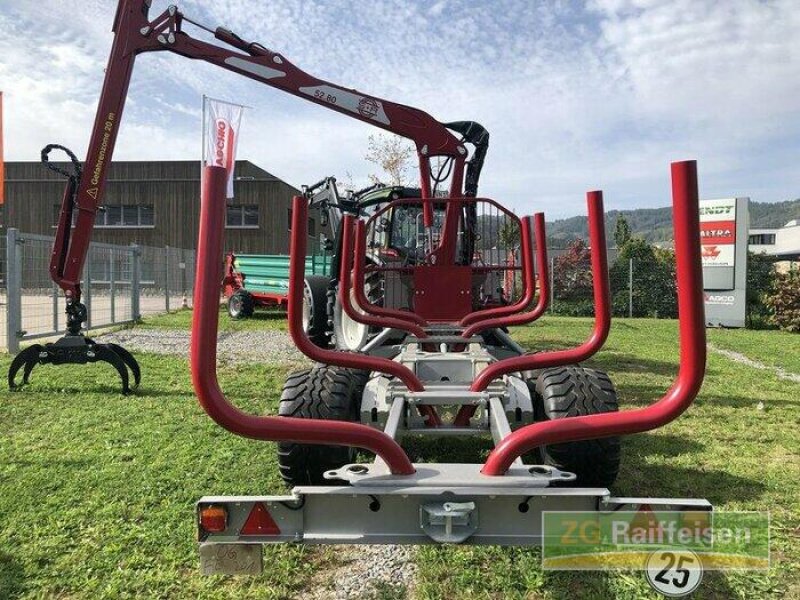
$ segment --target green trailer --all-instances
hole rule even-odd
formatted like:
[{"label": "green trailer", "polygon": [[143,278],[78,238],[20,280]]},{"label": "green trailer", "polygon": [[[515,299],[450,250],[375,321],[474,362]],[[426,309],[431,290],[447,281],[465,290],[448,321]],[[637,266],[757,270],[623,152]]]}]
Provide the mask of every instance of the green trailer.
[{"label": "green trailer", "polygon": [[[238,255],[230,252],[226,255],[225,274],[223,286],[229,315],[234,319],[242,319],[251,317],[256,307],[271,307],[286,308],[288,300],[289,278],[289,255]],[[307,302],[306,328],[315,329],[315,321],[320,321],[319,326],[323,329],[327,329],[327,314],[321,314],[314,318],[313,306],[321,307],[326,305],[331,272],[332,256],[323,252],[306,258],[306,278],[305,283]]]}]

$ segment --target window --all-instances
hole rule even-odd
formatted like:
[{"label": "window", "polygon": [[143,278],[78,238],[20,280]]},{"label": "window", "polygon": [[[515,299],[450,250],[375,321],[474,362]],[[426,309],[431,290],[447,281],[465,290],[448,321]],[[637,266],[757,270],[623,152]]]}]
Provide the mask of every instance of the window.
[{"label": "window", "polygon": [[228,205],[226,212],[226,227],[231,228],[257,228],[259,224],[259,207],[256,205]]},{"label": "window", "polygon": [[[316,236],[316,220],[310,216],[307,221],[307,235],[312,237]],[[287,228],[290,233],[292,229],[292,217],[293,211],[290,207],[287,211],[287,218],[288,216]]]},{"label": "window", "polygon": [[154,227],[154,210],[152,205],[106,205],[105,207],[98,210],[95,216],[95,226],[99,228],[129,228]]},{"label": "window", "polygon": [[[95,227],[102,228],[148,228],[154,226],[154,209],[152,205],[107,205],[98,209],[95,215]],[[61,207],[60,205],[54,205],[54,226],[58,223]],[[74,228],[79,210],[75,207],[72,214],[72,225]]]},{"label": "window", "polygon": [[772,234],[750,234],[748,242],[751,245],[775,245],[776,241],[776,236],[773,232]]}]

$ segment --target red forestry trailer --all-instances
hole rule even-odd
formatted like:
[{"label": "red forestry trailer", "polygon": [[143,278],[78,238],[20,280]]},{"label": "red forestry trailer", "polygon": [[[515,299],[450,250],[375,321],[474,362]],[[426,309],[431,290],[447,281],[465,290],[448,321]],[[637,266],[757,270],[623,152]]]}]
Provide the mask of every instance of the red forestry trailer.
[{"label": "red forestry trailer", "polygon": [[[292,490],[288,495],[208,496],[196,503],[196,520],[203,572],[250,572],[261,568],[260,547],[268,543],[443,543],[530,545],[542,543],[542,510],[612,511],[626,509],[712,510],[706,500],[618,498],[609,493],[620,464],[620,436],[655,429],[673,420],[691,405],[703,381],[706,353],[699,238],[697,173],[694,161],[672,163],[671,174],[678,287],[680,366],[673,385],[649,407],[620,411],[613,384],[606,373],[580,365],[603,347],[612,324],[601,191],[587,193],[596,322],[588,338],[577,347],[565,350],[525,352],[505,329],[537,320],[548,306],[548,277],[543,214],[520,218],[495,201],[477,196],[478,179],[489,139],[485,129],[473,122],[440,123],[425,112],[320,80],[298,69],[284,56],[226,30],[199,25],[173,6],[151,19],[148,0],[120,0],[114,26],[115,36],[83,178],[65,196],[57,235],[55,280],[66,291],[69,315],[80,319],[80,276],[97,207],[100,202],[135,58],[145,52],[171,52],[210,63],[413,140],[419,160],[419,198],[394,198],[368,214],[356,211],[344,215],[330,287],[333,299],[350,318],[376,333],[354,352],[312,344],[303,327],[304,276],[306,271],[308,195],[294,197],[289,274],[288,321],[293,343],[316,364],[287,378],[277,416],[255,416],[236,408],[220,389],[215,371],[225,212],[225,170],[210,166],[204,172],[191,348],[191,376],[199,402],[212,419],[235,434],[278,444],[279,468]],[[525,285],[521,299],[504,306],[485,307],[479,292],[490,274],[510,267],[476,259],[480,225],[495,217],[521,241],[522,265],[515,267]],[[409,435],[433,438],[490,437],[495,445],[484,463],[412,463],[400,443]],[[403,259],[378,264],[365,261],[371,244],[392,232],[396,222],[411,226],[403,240]],[[365,291],[375,277],[400,293],[397,305],[372,301]],[[189,24],[203,29],[225,45],[202,41],[185,32]],[[356,462],[355,448],[376,455],[373,462]],[[71,238],[69,223],[73,206],[79,215]],[[444,195],[438,187],[449,169],[449,188]],[[523,461],[523,455],[537,451],[533,465]]]}]

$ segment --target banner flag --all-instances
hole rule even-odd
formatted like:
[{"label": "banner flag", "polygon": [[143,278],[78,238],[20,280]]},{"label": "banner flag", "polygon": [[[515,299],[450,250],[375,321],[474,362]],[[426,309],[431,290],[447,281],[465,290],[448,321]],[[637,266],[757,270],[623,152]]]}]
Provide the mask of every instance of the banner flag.
[{"label": "banner flag", "polygon": [[227,189],[227,198],[234,198],[233,182],[237,148],[241,123],[244,110],[244,106],[218,100],[203,96],[203,166],[223,166],[227,171],[228,180]]}]

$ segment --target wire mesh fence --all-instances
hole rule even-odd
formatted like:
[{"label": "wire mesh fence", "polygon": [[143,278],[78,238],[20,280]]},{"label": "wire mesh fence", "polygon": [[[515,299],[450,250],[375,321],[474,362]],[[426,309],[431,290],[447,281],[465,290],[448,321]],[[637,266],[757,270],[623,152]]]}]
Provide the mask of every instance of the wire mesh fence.
[{"label": "wire mesh fence", "polygon": [[[191,305],[195,256],[194,251],[167,247],[126,246],[98,243],[91,243],[81,279],[82,300],[87,310],[86,329],[93,329],[135,321],[142,316],[166,312]],[[57,335],[67,330],[63,294],[50,278],[50,263],[53,237],[22,233],[10,228],[5,236],[1,236],[3,285],[0,300],[2,331],[1,343],[12,353],[18,351],[21,341]]]},{"label": "wire mesh fence", "polygon": [[[7,304],[6,281],[6,275],[7,271],[6,264],[6,235],[0,235],[0,314],[5,318]],[[0,319],[0,348],[7,348],[7,337],[6,318]]]},{"label": "wire mesh fence", "polygon": [[[612,314],[616,317],[628,317],[677,318],[677,294],[674,255],[672,251],[647,247],[644,251],[634,256],[609,250],[609,269],[608,273],[611,295]],[[550,250],[550,313],[571,316],[594,316],[593,277],[590,260],[590,251],[586,246],[578,245],[566,250]]]}]

